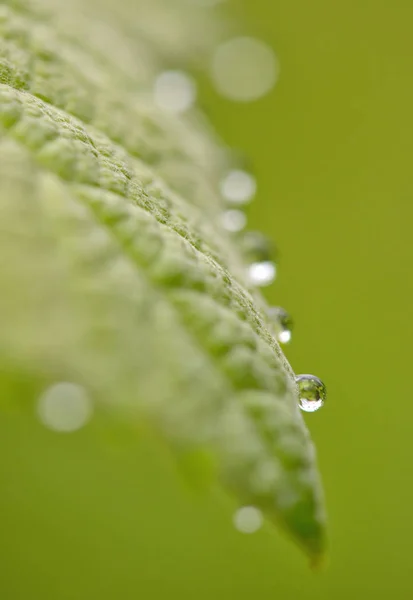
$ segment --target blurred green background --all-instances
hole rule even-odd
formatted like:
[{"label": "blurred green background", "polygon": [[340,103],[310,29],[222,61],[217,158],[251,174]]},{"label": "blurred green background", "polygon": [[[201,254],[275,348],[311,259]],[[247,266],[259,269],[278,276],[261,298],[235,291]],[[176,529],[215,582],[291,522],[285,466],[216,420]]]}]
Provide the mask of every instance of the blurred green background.
[{"label": "blurred green background", "polygon": [[296,373],[315,373],[327,383],[329,395],[325,409],[306,418],[318,451],[330,518],[330,560],[324,572],[312,573],[297,548],[268,525],[251,537],[234,531],[231,521],[233,506],[216,498],[214,493],[201,494],[183,485],[169,456],[149,440],[142,440],[132,433],[107,439],[105,424],[96,420],[91,426],[68,437],[46,431],[30,417],[10,414],[0,420],[0,592],[5,600],[35,599],[58,600],[157,598],[263,598],[302,599],[387,598],[390,593],[397,599],[412,598],[411,558],[413,485],[411,478],[413,404],[409,402],[410,349],[413,332],[411,267],[413,263],[412,225],[413,80],[412,3],[404,0],[394,2],[306,0],[235,0],[223,11],[245,23],[244,32],[265,39],[275,50],[281,63],[280,79],[274,90],[260,101],[240,105],[221,98],[204,81],[202,99],[221,137],[252,159],[260,190],[249,211],[250,226],[274,236],[281,250],[279,279],[265,294],[269,302],[287,307],[297,323],[288,357]]}]

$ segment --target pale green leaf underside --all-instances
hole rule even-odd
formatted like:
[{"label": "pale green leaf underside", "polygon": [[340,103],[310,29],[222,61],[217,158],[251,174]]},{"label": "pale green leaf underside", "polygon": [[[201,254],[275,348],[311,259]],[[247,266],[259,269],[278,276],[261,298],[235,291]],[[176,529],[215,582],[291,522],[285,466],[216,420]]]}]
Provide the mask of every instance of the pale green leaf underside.
[{"label": "pale green leaf underside", "polygon": [[[293,374],[270,331],[261,310],[263,301],[245,288],[242,261],[235,246],[216,225],[220,204],[216,191],[220,150],[195,114],[185,121],[158,113],[146,92],[150,72],[129,75],[115,65],[112,52],[79,36],[74,15],[59,28],[45,1],[35,8],[14,1],[0,4],[0,287],[0,358],[4,382],[15,381],[16,401],[32,407],[35,391],[56,380],[78,381],[89,388],[98,406],[156,426],[177,451],[205,449],[215,456],[221,481],[244,501],[262,507],[270,517],[278,521],[313,555],[324,551],[324,515],[313,449],[298,409]],[[146,52],[151,69],[156,69],[159,55],[156,36],[146,41],[144,34],[122,38],[122,28],[116,33],[135,53]]]}]

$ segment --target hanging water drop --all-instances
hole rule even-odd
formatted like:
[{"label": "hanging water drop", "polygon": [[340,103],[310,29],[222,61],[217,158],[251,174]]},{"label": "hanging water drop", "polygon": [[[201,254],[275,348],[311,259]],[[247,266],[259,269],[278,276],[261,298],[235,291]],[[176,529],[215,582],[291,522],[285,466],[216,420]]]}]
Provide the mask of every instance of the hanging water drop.
[{"label": "hanging water drop", "polygon": [[299,407],[305,412],[314,412],[320,409],[324,404],[326,397],[326,388],[323,382],[316,376],[308,374],[304,374],[296,376],[296,381],[299,392]]},{"label": "hanging water drop", "polygon": [[241,239],[241,249],[246,260],[249,264],[247,270],[247,277],[251,285],[262,287],[269,285],[273,282],[276,276],[276,266],[272,259],[274,252],[274,248],[272,244],[265,235],[258,232],[246,232]]},{"label": "hanging water drop", "polygon": [[281,307],[270,307],[268,310],[268,314],[271,319],[275,325],[277,341],[283,344],[290,342],[292,334],[293,322],[292,318],[286,310]]},{"label": "hanging water drop", "polygon": [[273,260],[276,254],[276,250],[274,244],[262,233],[253,231],[249,231],[244,234],[241,241],[241,248],[245,259],[249,262],[264,262]]}]

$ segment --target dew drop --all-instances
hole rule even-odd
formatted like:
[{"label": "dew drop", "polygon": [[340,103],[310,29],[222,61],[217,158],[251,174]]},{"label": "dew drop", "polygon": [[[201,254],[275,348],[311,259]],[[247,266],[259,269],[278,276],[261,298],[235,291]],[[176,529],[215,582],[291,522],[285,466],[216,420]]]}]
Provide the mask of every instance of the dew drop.
[{"label": "dew drop", "polygon": [[299,393],[299,407],[305,412],[314,412],[320,409],[324,404],[326,397],[326,388],[324,384],[320,379],[313,375],[306,374],[296,376],[296,381]]},{"label": "dew drop", "polygon": [[232,169],[223,178],[220,183],[220,193],[227,202],[238,205],[242,205],[251,201],[256,192],[256,187],[257,187],[255,178],[249,172],[239,169]]},{"label": "dew drop", "polygon": [[254,533],[259,530],[262,525],[263,521],[262,515],[260,510],[255,507],[251,506],[244,506],[237,510],[234,515],[233,520],[234,525],[236,529],[242,533],[249,534]]},{"label": "dew drop", "polygon": [[275,280],[276,276],[276,265],[271,261],[263,261],[261,262],[254,262],[249,265],[247,269],[247,276],[250,284],[260,287],[264,287],[269,285]]},{"label": "dew drop", "polygon": [[263,234],[257,231],[249,231],[242,236],[241,247],[242,252],[246,260],[251,263],[254,262],[264,262],[273,260],[276,255],[276,250],[274,244]]},{"label": "dew drop", "polygon": [[247,232],[242,236],[241,245],[241,249],[246,260],[249,264],[247,270],[247,276],[250,283],[256,286],[263,287],[271,284],[274,280],[276,276],[276,265],[272,259],[274,252],[274,247],[265,235],[258,232]]},{"label": "dew drop", "polygon": [[90,419],[93,412],[93,408],[91,400],[84,387],[74,383],[68,382],[60,382],[47,388],[39,398],[37,406],[37,412],[40,419],[45,426],[57,432],[72,432],[77,430],[84,426]]},{"label": "dew drop", "polygon": [[221,216],[221,223],[223,228],[228,231],[232,233],[236,233],[243,230],[245,228],[247,221],[246,215],[243,211],[236,209],[231,209],[223,212]]},{"label": "dew drop", "polygon": [[157,106],[166,112],[177,114],[183,113],[192,107],[195,101],[197,92],[194,80],[185,72],[177,70],[171,70],[160,73],[155,80],[154,89],[154,100]]},{"label": "dew drop", "polygon": [[277,333],[276,336],[279,343],[285,344],[290,342],[292,335],[293,321],[291,317],[287,311],[281,307],[270,307],[268,310],[268,314],[271,320],[274,322]]}]

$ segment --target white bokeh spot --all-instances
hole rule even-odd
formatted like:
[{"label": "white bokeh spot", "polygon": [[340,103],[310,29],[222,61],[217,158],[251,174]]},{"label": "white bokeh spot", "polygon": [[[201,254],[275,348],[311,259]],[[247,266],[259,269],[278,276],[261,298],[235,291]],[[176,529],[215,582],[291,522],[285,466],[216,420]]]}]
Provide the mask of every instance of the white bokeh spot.
[{"label": "white bokeh spot", "polygon": [[191,76],[182,71],[176,70],[165,71],[159,74],[155,81],[154,88],[154,100],[157,106],[163,111],[175,114],[180,114],[190,109],[193,105],[196,99],[197,92],[195,83]]},{"label": "white bokeh spot", "polygon": [[42,423],[48,428],[58,432],[72,432],[81,428],[91,419],[93,412],[93,405],[91,400],[84,387],[74,383],[68,382],[60,382],[47,388],[39,398],[37,406],[37,413]]},{"label": "white bokeh spot", "polygon": [[255,507],[251,506],[244,506],[236,511],[233,517],[233,522],[236,529],[242,533],[249,534],[254,533],[260,529],[263,523],[263,519],[261,511]]},{"label": "white bokeh spot", "polygon": [[285,344],[290,342],[292,336],[291,331],[287,330],[285,330],[278,333],[278,341]]},{"label": "white bokeh spot", "polygon": [[222,196],[227,202],[239,205],[245,204],[251,201],[256,192],[257,185],[254,176],[247,172],[239,169],[234,169],[227,173],[220,183],[220,191]]},{"label": "white bokeh spot", "polygon": [[272,48],[262,41],[251,37],[237,37],[220,44],[213,55],[211,67],[211,77],[218,92],[229,99],[241,102],[248,102],[256,100],[269,92],[278,80],[279,72],[279,66],[277,58]]},{"label": "white bokeh spot", "polygon": [[255,262],[250,264],[247,271],[249,282],[253,285],[260,287],[264,287],[269,285],[275,280],[276,276],[276,266],[273,262],[269,261],[263,261],[259,262]]},{"label": "white bokeh spot", "polygon": [[247,218],[244,212],[240,210],[235,209],[231,209],[223,212],[221,216],[221,223],[223,228],[228,231],[232,233],[236,233],[244,229],[247,223]]}]

